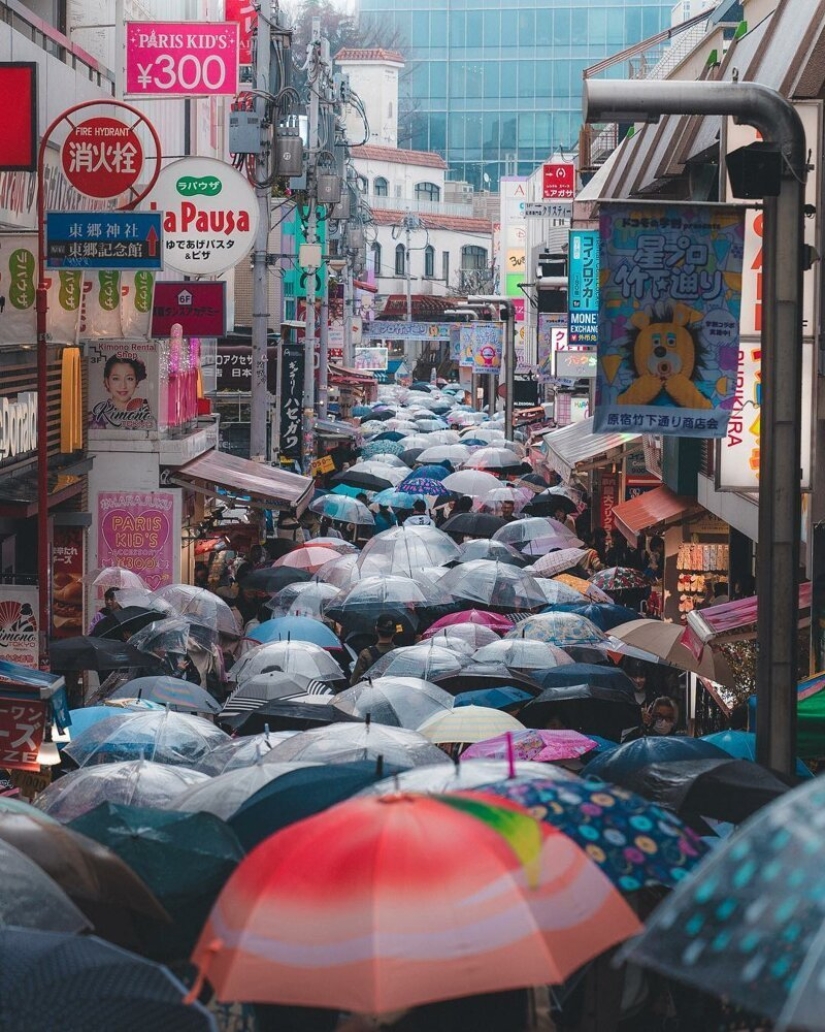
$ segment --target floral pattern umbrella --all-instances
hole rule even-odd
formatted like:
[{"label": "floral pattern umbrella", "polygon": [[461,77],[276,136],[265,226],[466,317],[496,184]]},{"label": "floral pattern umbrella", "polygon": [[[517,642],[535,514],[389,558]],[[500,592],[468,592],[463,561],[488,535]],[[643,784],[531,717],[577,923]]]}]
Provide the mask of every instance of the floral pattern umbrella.
[{"label": "floral pattern umbrella", "polygon": [[546,763],[578,758],[593,750],[597,746],[594,741],[576,731],[568,730],[539,730],[523,728],[516,731],[509,731],[479,742],[465,750],[461,759],[467,761],[473,759],[506,759],[527,760]]},{"label": "floral pattern umbrella", "polygon": [[531,615],[519,623],[507,634],[505,638],[530,638],[537,641],[549,642],[561,648],[584,645],[595,645],[606,641],[606,635],[587,619],[576,614],[551,612]]},{"label": "floral pattern umbrella", "polygon": [[420,495],[430,497],[436,497],[447,496],[451,493],[444,487],[442,481],[436,479],[432,477],[420,476],[416,473],[398,485],[398,491],[405,494]]},{"label": "floral pattern umbrella", "polygon": [[559,574],[553,579],[559,583],[565,585],[573,589],[593,602],[611,603],[613,600],[609,594],[591,580],[589,581],[567,574]]},{"label": "floral pattern umbrella", "polygon": [[635,590],[648,588],[650,583],[641,571],[626,567],[611,567],[593,574],[589,580],[592,584],[606,592],[611,593],[624,590]]}]

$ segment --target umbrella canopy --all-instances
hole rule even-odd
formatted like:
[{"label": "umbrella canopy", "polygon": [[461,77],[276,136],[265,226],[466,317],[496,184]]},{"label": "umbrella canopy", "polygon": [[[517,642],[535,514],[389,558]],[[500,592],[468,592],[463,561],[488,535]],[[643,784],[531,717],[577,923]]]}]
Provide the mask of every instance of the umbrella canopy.
[{"label": "umbrella canopy", "polygon": [[198,770],[212,776],[255,765],[269,752],[276,742],[288,737],[295,732],[265,732],[258,734],[248,735],[231,738],[223,744],[217,747],[199,763]]},{"label": "umbrella canopy", "polygon": [[0,863],[3,873],[3,890],[0,894],[0,932],[11,926],[23,928],[65,932],[74,934],[91,929],[90,922],[64,891],[35,861],[7,842],[0,840]]},{"label": "umbrella canopy", "polygon": [[531,693],[523,689],[507,686],[493,688],[469,690],[454,697],[454,707],[461,707],[470,705],[479,706],[486,706],[497,709],[509,709],[522,706],[534,697]]},{"label": "umbrella canopy", "polygon": [[144,760],[137,760],[85,767],[67,774],[47,787],[36,799],[36,808],[63,822],[73,820],[104,802],[121,803],[134,806],[163,807],[187,786],[206,779],[208,775],[180,766],[169,766]]},{"label": "umbrella canopy", "polygon": [[[439,462],[429,463],[425,462],[419,458],[419,463],[416,467],[399,486],[402,488],[407,484],[414,480],[423,479],[430,479],[435,481],[440,485],[445,478],[451,471],[447,466]],[[441,493],[442,489],[439,485],[439,490],[437,493]],[[430,492],[421,492],[429,494]]]},{"label": "umbrella canopy", "polygon": [[314,764],[297,762],[283,763],[264,763],[260,761],[254,765],[234,769],[212,777],[209,781],[190,787],[169,803],[170,809],[179,811],[209,813],[226,821],[250,798],[271,781],[285,774]]},{"label": "umbrella canopy", "polygon": [[485,627],[500,633],[504,633],[512,629],[513,625],[511,620],[504,615],[477,609],[468,609],[445,616],[432,623],[428,631],[432,632],[457,625],[471,624]]},{"label": "umbrella canopy", "polygon": [[[390,774],[404,773],[404,769],[386,766],[381,759],[349,761],[332,765],[303,764],[271,781],[246,801],[228,822],[247,852],[277,831],[353,796]],[[439,770],[446,765],[439,764]]]},{"label": "umbrella canopy", "polygon": [[126,588],[147,589],[147,585],[143,578],[133,571],[116,566],[110,566],[93,570],[83,578],[84,582],[89,583],[103,591],[113,588],[118,589]]},{"label": "umbrella canopy", "polygon": [[438,584],[455,599],[481,603],[514,612],[538,607],[544,604],[544,596],[535,579],[527,572],[514,566],[493,560],[473,560],[454,567]]},{"label": "umbrella canopy", "polygon": [[548,604],[554,607],[558,604],[584,604],[588,601],[585,595],[573,587],[558,580],[539,577],[537,579]]},{"label": "umbrella canopy", "polygon": [[[322,619],[326,607],[330,600],[338,595],[338,586],[320,581],[311,581],[287,586],[280,591],[266,604],[275,616],[308,617],[317,621]],[[325,564],[321,571],[330,564]]]},{"label": "umbrella canopy", "polygon": [[242,657],[232,669],[232,678],[237,685],[241,685],[254,676],[272,671],[277,671],[289,674],[300,674],[307,677],[327,682],[333,682],[345,678],[342,669],[333,657],[322,647],[309,642],[295,640],[266,643],[253,648]]},{"label": "umbrella canopy", "polygon": [[274,594],[289,585],[309,581],[311,577],[310,571],[289,567],[268,567],[255,570],[245,576],[240,583],[242,587],[266,592]]},{"label": "umbrella canopy", "polygon": [[340,553],[331,548],[311,543],[283,555],[273,564],[279,568],[289,568],[303,570],[310,574],[317,572],[324,564],[338,558]]},{"label": "umbrella canopy", "polygon": [[699,659],[683,640],[685,631],[682,625],[647,619],[638,619],[613,627],[611,634],[627,644],[653,654],[666,662],[683,670],[691,671],[721,684],[732,686],[736,684],[736,678],[725,657],[708,646],[704,648]]},{"label": "umbrella canopy", "polygon": [[582,543],[566,525],[548,517],[525,517],[509,523],[494,534],[494,539],[521,549],[533,542],[541,546],[534,554],[543,554],[555,548],[567,548],[578,547]]},{"label": "umbrella canopy", "polygon": [[523,459],[510,449],[505,447],[490,446],[475,450],[462,466],[466,469],[493,470],[504,472],[522,471]]},{"label": "umbrella canopy", "polygon": [[534,496],[524,510],[534,516],[554,516],[560,511],[566,514],[572,514],[577,510],[580,501],[579,497],[563,487],[559,486],[543,490]]},{"label": "umbrella canopy", "polygon": [[309,503],[309,507],[311,511],[336,521],[361,525],[374,525],[374,516],[363,502],[356,499],[327,494]]},{"label": "umbrella canopy", "polygon": [[[265,621],[249,632],[247,637],[257,642],[266,643],[280,641],[308,641],[324,648],[341,649],[341,641],[327,625],[315,619],[304,616],[284,616]],[[319,587],[319,585],[310,585],[309,587]]]},{"label": "umbrella canopy", "polygon": [[414,677],[432,681],[437,680],[446,675],[461,673],[464,668],[464,659],[448,648],[438,645],[435,640],[429,639],[415,645],[395,649],[379,658],[365,673],[365,678],[372,679],[382,676],[391,676]]},{"label": "umbrella canopy", "polygon": [[200,625],[229,636],[238,636],[239,632],[235,618],[230,607],[224,600],[207,589],[185,584],[169,584],[157,590],[157,596],[168,602],[183,616],[188,618],[191,623]]},{"label": "umbrella canopy", "polygon": [[[221,888],[245,853],[228,825],[210,813],[189,813],[168,809],[169,796],[156,809],[107,801],[72,821],[69,827],[109,847],[144,881],[174,920],[171,927],[164,927],[153,942],[152,955],[161,959],[186,960],[205,919]],[[208,783],[206,776],[201,774],[201,781]],[[182,784],[175,794],[180,795]]]},{"label": "umbrella canopy", "polygon": [[560,767],[550,767],[542,763],[523,761],[467,759],[466,750],[459,762],[449,765],[440,764],[415,768],[381,780],[360,793],[364,796],[376,796],[409,792],[432,794],[473,790],[514,776],[557,780],[565,782],[576,776]]},{"label": "umbrella canopy", "polygon": [[455,466],[461,465],[472,453],[469,448],[461,444],[444,444],[429,447],[421,451],[416,461],[422,464],[448,462]]},{"label": "umbrella canopy", "polygon": [[378,617],[386,613],[393,615],[404,610],[410,615],[450,604],[451,598],[438,584],[426,585],[411,577],[397,576],[370,576],[356,583],[349,589],[342,589],[342,596],[330,602],[325,612],[327,618],[341,624],[350,630],[362,629],[371,632]]},{"label": "umbrella canopy", "polygon": [[559,613],[554,611],[534,614],[521,621],[505,636],[509,639],[522,638],[551,643],[561,648],[571,646],[599,644],[607,639],[604,633],[586,618],[572,613]]},{"label": "umbrella canopy", "polygon": [[523,725],[516,718],[505,712],[487,707],[470,705],[432,715],[417,728],[423,736],[435,744],[462,743],[466,744],[484,741],[498,735],[523,730]]},{"label": "umbrella canopy", "polygon": [[666,736],[648,735],[620,746],[593,759],[587,770],[588,777],[595,777],[607,782],[624,784],[628,776],[653,764],[664,764],[676,761],[708,758],[713,759],[726,758],[724,751],[703,740],[679,736]]},{"label": "umbrella canopy", "polygon": [[529,729],[522,726],[517,732],[509,731],[480,741],[466,750],[461,759],[467,761],[473,759],[495,759],[502,760],[512,758],[543,763],[574,759],[586,754],[595,748],[596,743],[589,738],[573,730],[541,730]]},{"label": "umbrella canopy", "polygon": [[558,583],[573,589],[580,595],[593,602],[608,603],[613,602],[613,598],[591,581],[587,581],[569,574],[564,573],[556,576],[554,580]]},{"label": "umbrella canopy", "polygon": [[387,440],[382,434],[364,445],[361,450],[361,458],[366,459],[370,459],[380,455],[384,456],[388,455],[401,456],[404,451],[403,447],[398,441],[392,440]]},{"label": "umbrella canopy", "polygon": [[524,638],[517,639],[501,639],[479,649],[474,655],[474,661],[481,663],[502,663],[506,666],[524,670],[544,670],[552,667],[572,664],[572,660],[562,649],[547,642],[542,642]]},{"label": "umbrella canopy", "polygon": [[[364,471],[355,471],[351,468],[335,475],[330,482],[334,484],[354,489],[358,492],[363,491],[370,491],[379,492],[393,487],[394,480],[386,476],[380,476]],[[383,467],[390,470],[390,467]]]},{"label": "umbrella canopy", "polygon": [[580,564],[587,555],[587,551],[577,548],[564,548],[549,552],[543,555],[533,563],[531,569],[535,576],[551,577],[570,569]]},{"label": "umbrella canopy", "polygon": [[195,764],[213,748],[226,740],[227,735],[208,720],[188,714],[163,710],[132,713],[95,724],[74,738],[65,748],[65,753],[79,766],[143,759],[158,763],[187,767]]},{"label": "umbrella canopy", "polygon": [[517,777],[484,787],[484,791],[511,800],[534,813],[577,843],[621,892],[629,893],[650,885],[663,885],[671,889],[695,869],[708,848],[693,831],[685,826],[671,813],[630,792],[581,780],[559,781]]},{"label": "umbrella canopy", "polygon": [[451,474],[442,481],[444,488],[457,493],[479,499],[484,497],[493,489],[501,486],[501,482],[492,474],[477,469],[465,469]]},{"label": "umbrella canopy", "polygon": [[[741,730],[727,730],[702,736],[702,740],[712,744],[734,758],[751,760],[756,763],[756,738],[755,733]],[[813,776],[810,770],[802,760],[797,757],[795,769],[796,777],[807,779]]]},{"label": "umbrella canopy", "polygon": [[177,710],[187,710],[213,714],[219,712],[220,706],[216,699],[201,687],[181,679],[158,675],[138,678],[129,681],[119,687],[109,696],[107,701],[133,699],[155,702],[161,705],[167,705]]},{"label": "umbrella canopy", "polygon": [[378,677],[367,681],[363,681],[337,695],[333,703],[334,707],[344,713],[381,724],[415,729],[431,716],[451,710],[453,706],[453,697],[435,684],[419,678],[407,677]]},{"label": "umbrella canopy", "polygon": [[430,627],[423,633],[422,638],[426,640],[430,639],[440,645],[459,639],[475,650],[499,640],[499,635],[493,630],[479,624],[455,624],[437,629]]},{"label": "umbrella canopy", "polygon": [[334,559],[330,560],[317,570],[312,578],[314,582],[330,584],[337,588],[348,586],[354,581],[361,578],[360,569],[357,564],[360,555],[354,554],[339,555]]},{"label": "umbrella canopy", "polygon": [[[445,500],[451,496],[451,492],[443,486],[440,480],[433,477],[419,476],[417,471],[397,486],[397,492],[429,499],[437,499],[441,498]],[[444,470],[445,476],[448,471]]]},{"label": "umbrella canopy", "polygon": [[639,930],[638,921],[601,872],[564,836],[548,833],[525,811],[506,810],[467,796],[404,796],[354,799],[282,831],[259,846],[239,868],[222,893],[193,957],[223,998],[305,1004],[377,1013],[450,997],[560,981],[594,955]]},{"label": "umbrella canopy", "polygon": [[33,817],[23,813],[0,813],[0,841],[14,847],[31,860],[62,889],[88,919],[92,926],[105,938],[127,948],[141,948],[140,920],[169,923],[169,917],[145,885],[119,857],[101,844],[53,821],[44,822],[40,813],[32,808]]},{"label": "umbrella canopy", "polygon": [[648,920],[646,931],[627,952],[628,959],[707,993],[722,996],[772,1021],[775,1029],[821,1029],[825,992],[821,977],[825,887],[818,841],[825,804],[825,786],[816,778],[761,810],[748,825],[719,845],[692,878],[677,887]]},{"label": "umbrella canopy", "polygon": [[382,559],[388,572],[398,570],[412,571],[423,566],[438,566],[456,559],[459,553],[458,545],[446,534],[432,526],[409,526],[405,524],[382,532],[376,535],[364,546],[359,563],[362,567],[368,560]]},{"label": "umbrella canopy", "polygon": [[[460,555],[456,562],[461,563],[480,559],[493,560],[524,568],[527,564],[527,560],[515,549],[507,545],[481,537],[479,539],[465,541],[460,547]],[[487,518],[487,514],[477,513],[466,513],[458,516],[466,515],[472,518],[476,517]],[[544,591],[544,586],[540,585]]]},{"label": "umbrella canopy", "polygon": [[271,701],[301,698],[308,695],[331,696],[332,690],[327,682],[308,678],[296,673],[284,673],[280,671],[269,671],[251,677],[234,690],[227,699],[221,711],[221,720],[230,715],[257,709]]},{"label": "umbrella canopy", "polygon": [[594,573],[590,579],[594,585],[611,594],[622,591],[644,589],[649,588],[650,583],[641,571],[627,567],[611,567]]},{"label": "umbrella canopy", "polygon": [[44,1032],[73,1028],[91,1032],[124,1031],[151,1028],[159,1032],[173,1029],[177,1032],[216,1032],[217,1026],[208,1011],[198,1003],[183,1003],[186,988],[170,971],[142,957],[119,948],[97,937],[24,929],[0,930],[0,1026],[7,1029],[36,1028]]},{"label": "umbrella canopy", "polygon": [[534,673],[535,679],[543,689],[577,685],[587,685],[623,694],[626,699],[631,700],[635,691],[635,684],[624,671],[613,665],[602,665],[590,663],[574,663],[569,665],[556,666],[556,668]]},{"label": "umbrella canopy", "polygon": [[52,671],[64,672],[89,670],[104,671],[124,669],[131,667],[150,667],[159,665],[158,658],[139,650],[133,643],[89,636],[81,636],[76,638],[49,641],[49,654]]},{"label": "umbrella canopy", "polygon": [[300,761],[309,762],[338,763],[354,760],[376,760],[382,756],[384,762],[405,768],[441,762],[450,762],[446,754],[415,731],[389,725],[353,723],[335,724],[302,732],[287,740],[277,743],[264,760],[263,763]]},{"label": "umbrella canopy", "polygon": [[[556,687],[546,687],[532,702],[525,705],[518,715],[526,726],[541,728],[547,727],[549,722],[561,721],[561,726],[603,738],[618,743],[627,731],[638,727],[640,722],[640,709],[634,698],[632,682],[630,688],[623,690],[585,682],[577,684],[562,684]],[[556,674],[563,675],[574,667],[571,665],[540,673],[532,672],[537,678],[545,679],[547,675]]]},{"label": "umbrella canopy", "polygon": [[97,622],[91,632],[91,636],[124,640],[132,634],[148,624],[163,618],[166,614],[162,611],[149,609],[139,606],[128,605],[114,611]]},{"label": "umbrella canopy", "polygon": [[[505,521],[494,515],[482,512],[463,512],[451,516],[443,523],[441,528],[444,533],[460,535],[484,539],[488,539],[499,529],[506,525]],[[490,546],[494,543],[486,540],[482,542],[471,542],[475,544],[482,544],[487,546],[487,553],[484,557],[498,558],[490,553]]]},{"label": "umbrella canopy", "polygon": [[590,602],[583,599],[579,602],[561,603],[553,606],[553,611],[572,613],[585,617],[601,630],[607,632],[622,623],[639,618],[638,614],[624,606],[613,603],[602,603]]}]

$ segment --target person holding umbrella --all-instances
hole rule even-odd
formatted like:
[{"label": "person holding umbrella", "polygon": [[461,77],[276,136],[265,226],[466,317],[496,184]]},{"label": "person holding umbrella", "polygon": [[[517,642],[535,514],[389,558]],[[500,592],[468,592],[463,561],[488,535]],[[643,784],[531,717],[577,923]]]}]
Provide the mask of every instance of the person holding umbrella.
[{"label": "person holding umbrella", "polygon": [[380,658],[396,648],[394,638],[396,631],[396,622],[393,616],[385,613],[378,617],[375,624],[376,643],[361,650],[358,656],[350,678],[350,684],[354,685],[360,682],[365,672]]},{"label": "person holding umbrella", "polygon": [[92,619],[89,628],[89,634],[93,631],[95,627],[100,621],[109,616],[121,607],[117,600],[116,595],[117,588],[109,588],[105,591],[104,598],[104,605],[95,615]]},{"label": "person holding umbrella", "polygon": [[421,499],[417,499],[413,505],[413,514],[407,518],[406,523],[411,526],[433,526],[433,521],[427,512],[427,507],[425,502]]},{"label": "person holding umbrella", "polygon": [[390,506],[385,503],[379,503],[379,507],[378,512],[375,517],[375,529],[376,533],[390,529],[397,526],[398,521]]}]

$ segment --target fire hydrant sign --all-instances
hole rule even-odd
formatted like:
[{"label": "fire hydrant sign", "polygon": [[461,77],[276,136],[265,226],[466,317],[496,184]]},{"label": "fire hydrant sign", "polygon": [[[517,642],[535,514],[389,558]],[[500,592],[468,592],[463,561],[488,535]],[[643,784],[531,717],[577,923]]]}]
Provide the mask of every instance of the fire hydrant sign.
[{"label": "fire hydrant sign", "polygon": [[112,117],[95,117],[87,120],[71,128],[61,148],[61,162],[64,173],[71,184],[84,196],[95,198],[113,198],[127,191],[136,183],[143,165],[143,149],[137,134],[133,128]]},{"label": "fire hydrant sign", "polygon": [[189,157],[172,163],[162,171],[153,190],[142,202],[142,208],[163,213],[164,269],[191,275],[217,275],[235,266],[250,252],[255,241],[259,219],[258,201],[254,189],[247,179],[230,165],[214,158]]},{"label": "fire hydrant sign", "polygon": [[128,22],[126,37],[126,93],[134,97],[235,95],[238,91],[238,47],[239,25],[233,22],[211,23],[185,22]]}]

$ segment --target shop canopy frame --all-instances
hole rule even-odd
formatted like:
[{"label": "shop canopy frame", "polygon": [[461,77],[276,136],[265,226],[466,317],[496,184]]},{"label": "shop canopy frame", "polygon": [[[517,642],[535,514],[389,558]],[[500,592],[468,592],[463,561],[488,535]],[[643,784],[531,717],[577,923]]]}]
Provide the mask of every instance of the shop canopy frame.
[{"label": "shop canopy frame", "polygon": [[170,483],[210,496],[222,498],[228,496],[247,506],[293,512],[299,516],[306,508],[313,495],[315,486],[313,479],[217,451],[211,450],[172,472],[168,478]]},{"label": "shop canopy frame", "polygon": [[642,435],[630,433],[593,433],[593,417],[588,418],[543,434],[543,445],[549,465],[559,473],[563,481],[569,482],[574,473],[587,471],[609,463],[618,463],[642,441]]},{"label": "shop canopy frame", "polygon": [[616,526],[634,548],[641,532],[656,527],[663,527],[679,521],[686,516],[703,511],[696,499],[678,495],[666,486],[662,485],[614,507],[613,512]]}]

